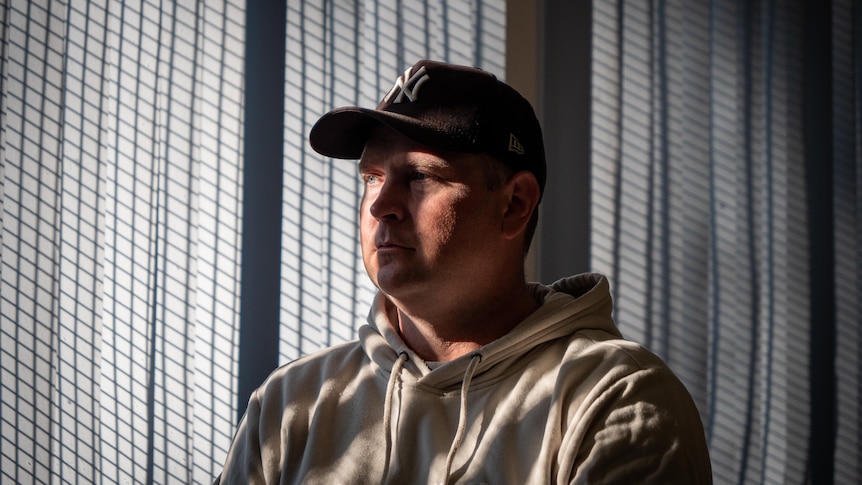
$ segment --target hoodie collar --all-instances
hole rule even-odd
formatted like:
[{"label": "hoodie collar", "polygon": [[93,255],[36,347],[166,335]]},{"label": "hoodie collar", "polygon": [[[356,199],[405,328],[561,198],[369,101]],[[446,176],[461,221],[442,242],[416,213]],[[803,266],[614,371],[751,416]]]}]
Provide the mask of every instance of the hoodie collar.
[{"label": "hoodie collar", "polygon": [[482,347],[475,352],[441,364],[432,370],[409,348],[399,335],[390,319],[392,304],[381,292],[376,295],[368,317],[368,324],[359,329],[359,338],[366,353],[380,368],[389,374],[400,354],[405,353],[410,357],[404,365],[402,378],[443,390],[457,389],[464,377],[464,372],[476,352],[482,355],[481,363],[473,379],[478,383],[482,381],[483,371],[505,360],[519,357],[539,345],[586,329],[599,329],[619,337],[619,332],[612,320],[612,301],[608,281],[602,274],[586,273],[559,280],[551,285],[531,284],[531,290],[542,305],[506,335]]}]

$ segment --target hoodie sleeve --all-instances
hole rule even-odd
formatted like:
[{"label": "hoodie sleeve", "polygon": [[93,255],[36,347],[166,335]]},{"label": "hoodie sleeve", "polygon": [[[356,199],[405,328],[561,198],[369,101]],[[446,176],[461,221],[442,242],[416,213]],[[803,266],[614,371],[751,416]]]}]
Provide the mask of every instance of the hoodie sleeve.
[{"label": "hoodie sleeve", "polygon": [[576,449],[568,449],[575,459],[568,482],[576,484],[623,484],[646,483],[679,484],[712,484],[711,468],[701,419],[692,399],[682,383],[666,367],[642,369],[615,380],[587,405],[587,410],[570,429],[581,437],[572,441],[580,444]]},{"label": "hoodie sleeve", "polygon": [[262,484],[266,483],[264,476],[261,454],[260,419],[260,404],[257,391],[250,398],[246,412],[238,427],[230,448],[221,474],[216,479],[213,485],[254,484]]}]

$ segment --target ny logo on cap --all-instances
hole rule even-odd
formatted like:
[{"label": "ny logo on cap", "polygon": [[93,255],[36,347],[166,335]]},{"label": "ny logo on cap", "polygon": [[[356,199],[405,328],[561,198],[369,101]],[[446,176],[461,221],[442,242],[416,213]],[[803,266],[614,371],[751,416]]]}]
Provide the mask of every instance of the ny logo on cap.
[{"label": "ny logo on cap", "polygon": [[417,72],[412,73],[412,67],[408,68],[403,75],[398,77],[394,85],[384,98],[384,102],[389,102],[390,98],[397,92],[399,92],[392,102],[393,104],[402,102],[405,96],[412,102],[418,98],[418,93],[421,87],[429,78],[425,66],[422,66]]}]

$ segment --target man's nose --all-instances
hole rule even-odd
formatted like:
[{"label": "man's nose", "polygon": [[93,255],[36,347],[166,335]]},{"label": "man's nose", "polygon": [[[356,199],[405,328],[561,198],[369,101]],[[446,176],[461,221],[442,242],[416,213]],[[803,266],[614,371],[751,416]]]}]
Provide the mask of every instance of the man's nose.
[{"label": "man's nose", "polygon": [[405,191],[406,189],[390,178],[387,178],[377,192],[374,193],[369,209],[371,215],[378,220],[390,219],[395,220],[402,220],[404,216],[404,200],[406,196]]}]

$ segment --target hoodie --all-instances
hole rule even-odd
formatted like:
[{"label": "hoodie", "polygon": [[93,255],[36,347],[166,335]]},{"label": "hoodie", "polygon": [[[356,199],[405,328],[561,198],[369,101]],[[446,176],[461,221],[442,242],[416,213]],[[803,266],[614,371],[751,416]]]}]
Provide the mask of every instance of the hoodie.
[{"label": "hoodie", "polygon": [[612,302],[607,279],[597,274],[581,274],[547,285],[530,286],[541,306],[505,336],[453,361],[427,364],[406,345],[387,316],[390,303],[381,293],[376,296],[367,323],[358,330],[358,339],[299,359],[276,370],[251,396],[217,483],[318,484],[392,483],[413,484],[711,483],[710,465],[701,419],[688,391],[660,359],[637,344],[622,339],[612,319]]}]

